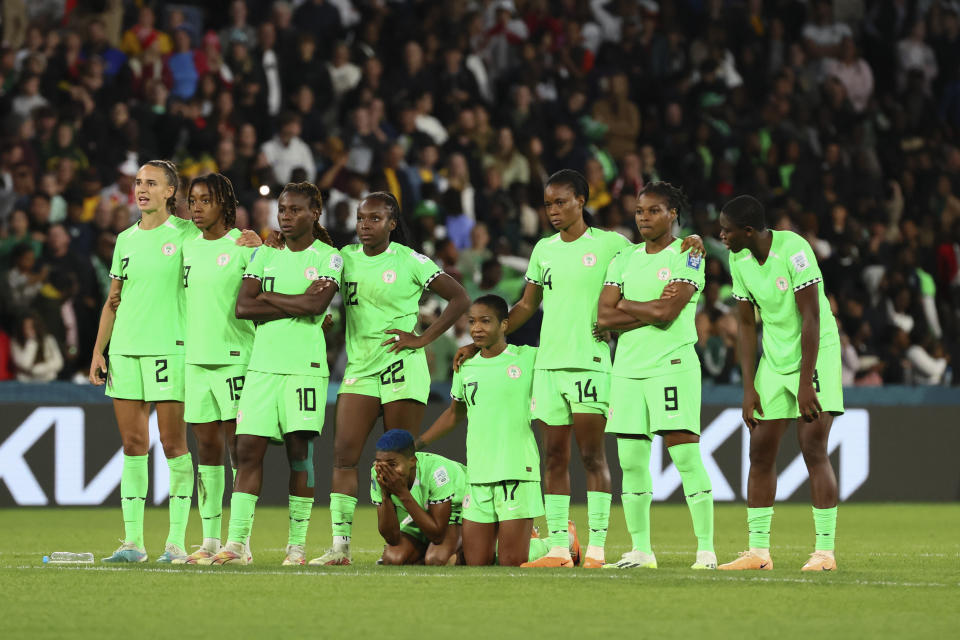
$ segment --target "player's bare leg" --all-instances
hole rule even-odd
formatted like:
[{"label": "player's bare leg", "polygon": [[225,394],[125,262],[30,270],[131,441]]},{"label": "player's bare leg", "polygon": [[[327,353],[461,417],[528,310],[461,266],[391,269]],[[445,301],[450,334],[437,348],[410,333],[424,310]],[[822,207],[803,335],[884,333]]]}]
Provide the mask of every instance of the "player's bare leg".
[{"label": "player's bare leg", "polygon": [[768,570],[774,568],[769,551],[770,533],[777,482],[776,461],[780,442],[789,424],[785,419],[760,421],[750,432],[750,469],[748,479],[748,511],[749,549],[741,554],[736,560],[719,566],[719,570]]},{"label": "player's bare leg", "polygon": [[387,565],[406,565],[421,564],[423,560],[426,546],[417,540],[407,534],[401,532],[400,542],[396,545],[387,545],[384,550],[382,557],[382,564]]},{"label": "player's bare leg", "polygon": [[469,566],[488,566],[494,563],[496,555],[498,528],[498,523],[480,523],[464,519],[462,529],[464,562]]},{"label": "player's bare leg", "polygon": [[290,469],[289,486],[289,530],[286,557],[282,565],[305,565],[305,542],[310,520],[314,496],[314,482],[313,439],[317,433],[306,431],[297,431],[284,435],[284,441]]},{"label": "player's bare leg", "polygon": [[123,448],[123,467],[121,479],[121,500],[125,531],[124,542],[119,549],[103,561],[111,563],[144,562],[148,559],[144,548],[143,531],[144,510],[149,481],[149,431],[148,427],[149,411],[149,404],[139,400],[114,399],[113,404]]},{"label": "player's bare leg", "polygon": [[383,419],[384,431],[396,428],[408,431],[415,436],[419,433],[425,412],[426,405],[414,400],[404,399],[390,402],[383,405]]},{"label": "player's bare leg", "polygon": [[499,530],[497,534],[497,548],[498,562],[500,566],[518,566],[528,561],[531,535],[533,524],[533,518],[502,521],[499,525]]},{"label": "player's bare leg", "polygon": [[816,538],[815,551],[801,570],[809,571],[835,570],[837,566],[834,554],[834,542],[836,525],[838,494],[836,477],[829,458],[827,444],[834,416],[827,412],[821,412],[816,420],[807,423],[803,418],[798,420],[798,438],[801,450],[810,478]]},{"label": "player's bare leg", "polygon": [[573,413],[573,430],[578,446],[582,463],[586,472],[588,513],[590,533],[587,550],[581,564],[585,568],[599,568],[605,563],[604,546],[608,527],[611,499],[611,479],[605,451],[605,435],[606,418],[603,414],[583,413]]},{"label": "player's bare leg", "polygon": [[461,531],[461,526],[450,524],[447,528],[444,538],[439,544],[435,543],[429,544],[424,555],[424,564],[430,566],[444,566],[450,564],[450,560],[456,556],[458,551],[462,546]]}]

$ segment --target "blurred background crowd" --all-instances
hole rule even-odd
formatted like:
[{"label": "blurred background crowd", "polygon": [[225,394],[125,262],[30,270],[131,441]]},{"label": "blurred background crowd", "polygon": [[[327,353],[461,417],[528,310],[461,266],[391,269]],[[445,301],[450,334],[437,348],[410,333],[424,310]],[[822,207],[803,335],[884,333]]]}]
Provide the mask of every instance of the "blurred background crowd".
[{"label": "blurred background crowd", "polygon": [[[367,191],[394,192],[420,249],[465,285],[471,296],[495,292],[514,302],[521,294],[527,258],[537,240],[552,231],[542,212],[542,183],[561,167],[582,171],[590,184],[589,210],[595,225],[638,239],[632,215],[637,189],[659,179],[683,186],[691,202],[678,234],[699,233],[708,247],[707,282],[696,321],[705,383],[737,383],[736,328],[725,249],[718,239],[717,212],[730,197],[747,192],[765,203],[770,227],[796,231],[810,242],[819,259],[842,338],[845,385],[953,384],[950,362],[960,356],[960,4],[935,0],[524,0],[252,0],[150,3],[130,0],[3,0],[0,57],[0,379],[84,381],[117,234],[138,219],[130,188],[141,161],[165,157],[179,163],[184,186],[196,175],[217,170],[232,179],[241,204],[237,224],[267,235],[275,225],[276,195],[286,181],[314,180],[325,196],[323,221],[338,247],[353,241],[355,207]],[[428,350],[435,381],[448,380],[451,355],[469,339],[464,319]],[[343,371],[342,321],[328,335],[331,361]],[[421,310],[424,323],[440,312],[437,301],[425,296]],[[536,340],[536,322],[515,339]]]}]

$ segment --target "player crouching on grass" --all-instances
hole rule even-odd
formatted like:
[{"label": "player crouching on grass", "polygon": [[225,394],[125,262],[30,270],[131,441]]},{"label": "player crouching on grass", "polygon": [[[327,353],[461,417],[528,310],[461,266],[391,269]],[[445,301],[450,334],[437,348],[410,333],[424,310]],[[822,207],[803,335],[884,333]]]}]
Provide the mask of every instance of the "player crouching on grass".
[{"label": "player crouching on grass", "polygon": [[506,302],[496,294],[477,298],[467,313],[471,338],[480,350],[478,354],[464,361],[453,377],[450,406],[418,440],[419,449],[446,434],[467,418],[467,474],[469,482],[464,499],[463,545],[466,564],[474,566],[491,565],[497,557],[502,566],[518,566],[546,555],[550,550],[547,539],[531,539],[533,519],[545,514],[540,485],[540,462],[537,444],[531,428],[530,411],[534,366],[538,351],[535,347],[507,345],[506,338],[508,310]]},{"label": "player crouching on grass", "polygon": [[[750,467],[748,483],[748,513],[749,549],[734,560],[718,567],[722,570],[773,569],[769,541],[776,487],[776,458],[781,438],[792,420],[796,419],[798,440],[810,478],[816,539],[815,551],[801,570],[806,571],[836,570],[834,546],[837,512],[837,481],[827,452],[828,439],[834,416],[844,413],[839,331],[822,286],[822,274],[808,241],[791,231],[768,231],[762,204],[750,196],[738,196],[725,205],[719,218],[722,242],[730,249],[729,262],[734,297],[738,299],[741,368],[743,376],[743,420],[750,430]],[[756,366],[757,313],[763,325],[762,340],[763,354]]]},{"label": "player crouching on grass", "polygon": [[680,475],[697,540],[697,554],[692,569],[717,569],[713,540],[713,501],[711,481],[700,456],[701,365],[694,347],[698,337],[695,324],[696,304],[704,284],[704,268],[702,256],[683,250],[681,241],[673,236],[672,229],[687,200],[682,191],[666,182],[652,182],[638,193],[635,218],[644,243],[621,250],[609,265],[597,308],[600,328],[622,331],[614,358],[607,432],[617,434],[618,450],[623,476],[623,508],[633,547],[618,562],[607,564],[603,568],[656,568],[657,564],[650,543],[650,507],[652,496],[650,465],[652,437],[660,434]]},{"label": "player crouching on grass", "polygon": [[438,455],[427,453],[415,453],[415,443],[412,435],[404,429],[390,429],[376,443],[376,459],[371,472],[371,502],[377,506],[378,528],[386,543],[381,562],[388,565],[406,565],[415,564],[438,565],[455,564],[461,543],[462,507],[465,483],[464,465]]}]

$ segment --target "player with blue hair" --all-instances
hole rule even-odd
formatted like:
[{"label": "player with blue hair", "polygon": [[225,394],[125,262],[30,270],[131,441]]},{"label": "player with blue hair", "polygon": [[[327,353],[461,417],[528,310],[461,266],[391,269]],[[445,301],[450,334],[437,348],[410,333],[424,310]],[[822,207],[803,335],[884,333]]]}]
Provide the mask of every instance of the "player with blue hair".
[{"label": "player with blue hair", "polygon": [[435,454],[415,452],[415,440],[408,431],[401,429],[390,429],[376,443],[376,459],[371,471],[370,495],[372,504],[377,505],[378,529],[386,544],[382,558],[382,564],[394,565],[417,564],[444,565],[456,562],[461,543],[462,505],[466,479],[465,469],[462,464]]}]

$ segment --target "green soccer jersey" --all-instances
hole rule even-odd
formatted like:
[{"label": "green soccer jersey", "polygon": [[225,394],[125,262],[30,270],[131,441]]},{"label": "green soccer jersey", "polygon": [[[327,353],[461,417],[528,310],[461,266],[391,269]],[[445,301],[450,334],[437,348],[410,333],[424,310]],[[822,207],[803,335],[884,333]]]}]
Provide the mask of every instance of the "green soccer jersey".
[{"label": "green soccer jersey", "polygon": [[631,243],[621,234],[591,227],[574,242],[563,242],[559,234],[540,240],[534,248],[525,279],[543,289],[543,315],[536,369],[578,369],[610,372],[609,346],[595,340],[592,334],[593,325],[597,318],[597,305],[607,266],[618,251]]},{"label": "green soccer jersey", "polygon": [[451,390],[453,399],[466,405],[468,422],[466,451],[469,482],[475,484],[497,482],[507,480],[540,481],[540,465],[538,448],[531,426],[531,399],[534,364],[537,357],[537,348],[508,345],[503,352],[493,358],[485,358],[478,354],[466,361],[454,375]]},{"label": "green soccer jersey", "polygon": [[[436,454],[418,452],[415,454],[417,461],[416,476],[410,492],[415,502],[426,511],[430,505],[450,501],[453,507],[459,508],[462,504],[466,483],[466,468],[461,464]],[[371,467],[370,500],[375,505],[380,505],[382,501],[382,493],[376,479],[375,468]],[[390,497],[405,518],[407,513],[403,507],[402,502],[395,496]]]},{"label": "green soccer jersey", "polygon": [[346,347],[348,363],[344,377],[357,378],[381,372],[398,359],[397,353],[389,353],[382,343],[392,336],[384,332],[390,329],[412,332],[416,326],[420,299],[424,291],[434,279],[444,272],[427,257],[402,244],[391,243],[385,251],[375,256],[367,256],[359,244],[345,246],[341,252],[344,261],[342,295],[346,317]]},{"label": "green soccer jersey", "polygon": [[115,246],[110,273],[111,278],[122,280],[121,303],[117,311],[108,353],[133,356],[183,354],[185,337],[184,291],[182,287],[182,252],[184,241],[197,229],[192,222],[171,215],[161,226],[148,230],[141,229],[138,223],[120,233]]},{"label": "green soccer jersey", "polygon": [[187,240],[183,248],[183,284],[185,291],[187,321],[186,326],[186,363],[208,365],[246,364],[249,360],[255,331],[253,321],[236,319],[235,306],[240,286],[254,248],[238,246],[235,241],[242,235],[239,230],[233,229],[218,240],[206,240],[199,230],[196,236]]},{"label": "green soccer jersey", "polygon": [[[270,373],[325,377],[329,375],[322,323],[324,314],[315,316],[291,317],[265,322],[257,327],[248,369]],[[337,250],[316,239],[313,244],[304,250],[295,252],[288,249],[276,249],[265,246],[257,247],[243,277],[259,279],[263,291],[291,295],[303,294],[313,280],[326,279],[339,285],[343,262]]]},{"label": "green soccer jersey", "polygon": [[777,373],[788,373],[798,370],[801,360],[801,319],[794,293],[810,285],[820,284],[818,295],[820,311],[820,348],[839,343],[838,329],[822,286],[822,275],[813,251],[805,239],[791,231],[771,231],[773,238],[768,259],[761,265],[747,248],[730,255],[729,262],[733,285],[733,296],[739,300],[750,301],[759,311],[762,327],[763,356]]},{"label": "green soccer jersey", "polygon": [[681,251],[682,240],[676,238],[671,244],[654,254],[647,254],[645,243],[623,249],[613,260],[607,270],[605,285],[618,286],[624,299],[645,302],[659,299],[664,288],[672,282],[684,282],[694,286],[695,291],[690,300],[672,322],[659,325],[649,325],[622,333],[619,338],[614,360],[612,373],[618,376],[632,378],[647,378],[700,367],[694,346],[697,340],[695,320],[697,302],[704,285],[704,264],[701,256]]}]

